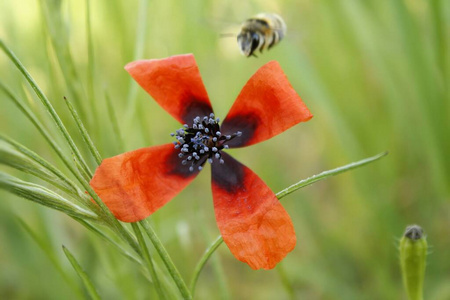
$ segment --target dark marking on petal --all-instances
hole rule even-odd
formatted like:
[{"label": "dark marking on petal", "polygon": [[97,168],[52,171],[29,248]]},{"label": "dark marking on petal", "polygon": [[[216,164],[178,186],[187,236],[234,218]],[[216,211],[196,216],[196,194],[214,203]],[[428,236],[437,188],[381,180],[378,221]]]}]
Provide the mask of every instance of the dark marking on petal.
[{"label": "dark marking on petal", "polygon": [[231,134],[238,131],[242,132],[241,136],[235,138],[226,144],[231,148],[241,147],[246,145],[252,138],[261,120],[254,114],[239,114],[229,118],[227,117],[224,121],[221,127],[223,134]]},{"label": "dark marking on petal", "polygon": [[230,193],[234,193],[241,189],[245,187],[244,183],[245,177],[245,171],[244,166],[232,157],[226,153],[222,152],[222,156],[224,163],[222,164],[214,162],[211,166],[212,178],[212,182],[218,187]]},{"label": "dark marking on petal", "polygon": [[[184,178],[188,178],[194,176],[195,176],[200,172],[197,167],[192,171],[189,170],[190,164],[184,165],[180,162],[183,161],[178,157],[179,151],[175,149],[174,150],[174,151],[170,153],[166,159],[167,163],[167,174],[170,175],[176,175]],[[207,158],[204,158],[199,161],[198,165],[203,165],[206,159]]]},{"label": "dark marking on petal", "polygon": [[198,99],[191,97],[191,99],[185,102],[188,103],[184,108],[184,110],[182,114],[183,121],[191,127],[193,123],[193,119],[197,116],[207,116],[211,114],[209,113],[213,113],[213,110],[210,104],[208,99],[204,100],[202,99]]}]

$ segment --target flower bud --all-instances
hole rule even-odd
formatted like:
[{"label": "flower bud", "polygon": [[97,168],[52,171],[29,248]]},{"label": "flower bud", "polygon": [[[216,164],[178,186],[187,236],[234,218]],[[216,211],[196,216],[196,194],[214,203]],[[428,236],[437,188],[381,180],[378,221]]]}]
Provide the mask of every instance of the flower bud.
[{"label": "flower bud", "polygon": [[427,250],[427,245],[426,238],[421,227],[417,225],[412,225],[407,227],[403,236],[400,241],[400,261],[403,280],[404,285],[410,300],[423,300],[423,284],[425,271]]}]

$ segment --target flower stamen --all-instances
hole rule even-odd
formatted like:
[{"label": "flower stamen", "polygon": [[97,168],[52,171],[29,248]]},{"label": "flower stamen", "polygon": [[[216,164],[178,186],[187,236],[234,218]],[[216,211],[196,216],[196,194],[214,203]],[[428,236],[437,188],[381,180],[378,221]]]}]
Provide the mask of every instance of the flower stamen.
[{"label": "flower stamen", "polygon": [[190,164],[189,170],[192,172],[196,169],[201,170],[206,161],[212,164],[215,158],[218,160],[220,164],[224,163],[221,153],[221,149],[227,149],[230,147],[226,143],[235,138],[242,136],[242,132],[238,131],[230,135],[222,135],[219,124],[220,119],[215,117],[213,113],[208,116],[198,116],[193,119],[193,123],[191,127],[187,124],[184,124],[183,127],[170,134],[170,135],[177,140],[173,142],[175,149],[180,149],[178,156],[181,160],[181,165],[186,165]]}]

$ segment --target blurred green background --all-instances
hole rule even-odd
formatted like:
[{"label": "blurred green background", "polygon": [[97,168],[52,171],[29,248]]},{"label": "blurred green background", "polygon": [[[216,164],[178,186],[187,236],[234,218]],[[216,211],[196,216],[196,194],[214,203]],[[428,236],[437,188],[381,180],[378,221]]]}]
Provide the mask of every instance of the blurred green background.
[{"label": "blurred green background", "polygon": [[[313,119],[261,144],[231,151],[234,156],[252,169],[276,192],[306,177],[387,150],[391,153],[379,162],[303,189],[283,199],[282,203],[293,219],[298,239],[298,245],[275,270],[256,272],[234,258],[223,244],[199,278],[196,295],[198,299],[289,299],[289,291],[298,299],[406,299],[400,276],[397,247],[399,238],[408,224],[419,224],[424,228],[431,248],[426,272],[425,299],[450,299],[450,2],[443,0],[373,0],[193,1],[117,1],[97,0],[89,3],[93,47],[87,43],[87,1],[32,0],[0,1],[0,36],[24,64],[47,95],[78,143],[82,141],[63,101],[64,95],[75,104],[102,156],[107,157],[145,146],[171,142],[169,134],[180,126],[133,82],[123,68],[126,63],[139,58],[161,58],[177,54],[194,53],[217,116],[223,118],[246,81],[260,66],[271,60],[278,60],[292,84],[314,115]],[[105,299],[147,299],[153,294],[139,269],[107,244],[65,215],[0,191],[0,299],[78,299],[84,295],[78,278],[63,254],[61,245],[66,245],[75,255]],[[156,230],[183,276],[189,281],[193,269],[202,253],[218,234],[213,211],[208,167],[192,184],[151,218]],[[220,38],[221,33],[238,33],[241,21],[260,12],[278,12],[285,20],[289,29],[286,38],[277,46],[256,58],[241,57],[234,38]],[[0,131],[24,144],[67,172],[45,141],[4,94],[0,92]],[[57,132],[25,81],[6,56],[0,53],[1,81],[29,104],[52,131]],[[109,98],[120,126],[121,137],[113,133],[106,98]],[[22,179],[38,182],[35,178],[3,166],[1,169]],[[282,277],[287,278],[288,288],[283,284]],[[65,148],[58,134],[54,137]],[[23,223],[36,235],[30,235]]]}]

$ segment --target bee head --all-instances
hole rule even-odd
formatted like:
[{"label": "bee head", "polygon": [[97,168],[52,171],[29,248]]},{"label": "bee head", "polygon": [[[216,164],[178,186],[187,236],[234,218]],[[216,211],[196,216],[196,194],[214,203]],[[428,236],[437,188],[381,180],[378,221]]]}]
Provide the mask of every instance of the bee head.
[{"label": "bee head", "polygon": [[240,48],[242,54],[248,57],[252,55],[253,53],[258,47],[260,45],[261,39],[260,35],[258,33],[249,31],[241,31],[237,37],[237,41]]}]

